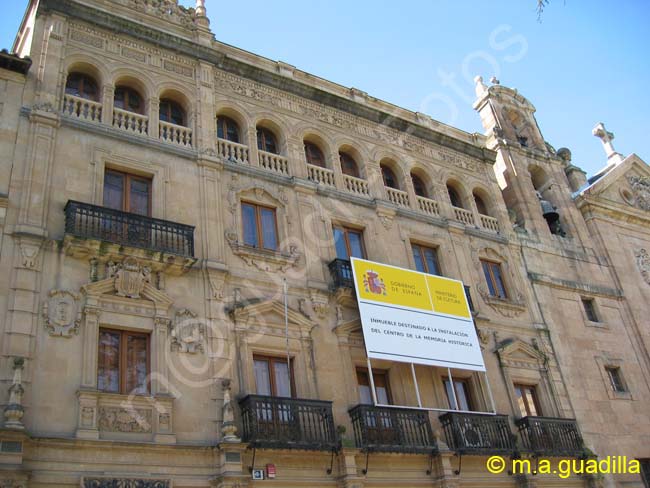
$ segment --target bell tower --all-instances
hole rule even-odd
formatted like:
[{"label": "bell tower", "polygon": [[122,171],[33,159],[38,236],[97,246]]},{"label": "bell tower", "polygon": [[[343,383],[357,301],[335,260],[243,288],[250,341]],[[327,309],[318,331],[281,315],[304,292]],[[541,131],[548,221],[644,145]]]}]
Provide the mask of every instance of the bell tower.
[{"label": "bell tower", "polygon": [[558,151],[545,141],[534,115],[535,107],[515,89],[503,86],[496,78],[491,78],[491,86],[486,85],[480,76],[475,79],[477,99],[474,106],[481,118],[489,148],[498,152],[494,169],[515,231],[535,236],[541,239],[572,238],[583,235],[584,223],[571,198],[572,193],[583,179],[580,174],[584,175],[580,169],[572,165],[570,151],[564,148]]}]

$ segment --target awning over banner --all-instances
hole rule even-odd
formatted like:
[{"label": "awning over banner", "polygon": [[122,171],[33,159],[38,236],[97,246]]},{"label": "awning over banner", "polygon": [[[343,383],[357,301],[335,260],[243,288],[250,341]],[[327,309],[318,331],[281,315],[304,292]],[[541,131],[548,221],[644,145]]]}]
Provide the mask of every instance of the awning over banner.
[{"label": "awning over banner", "polygon": [[367,354],[369,358],[383,359],[402,362],[478,371],[486,371],[480,347],[462,282],[351,257],[352,268]]}]

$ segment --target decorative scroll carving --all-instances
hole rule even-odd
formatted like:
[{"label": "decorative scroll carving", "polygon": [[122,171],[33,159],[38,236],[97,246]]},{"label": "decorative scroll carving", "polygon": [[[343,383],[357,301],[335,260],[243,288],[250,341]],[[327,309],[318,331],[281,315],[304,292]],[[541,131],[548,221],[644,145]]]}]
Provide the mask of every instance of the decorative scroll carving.
[{"label": "decorative scroll carving", "polygon": [[152,411],[147,409],[127,409],[116,407],[99,407],[98,423],[99,429],[110,432],[139,433],[152,433]]},{"label": "decorative scroll carving", "polygon": [[171,333],[171,348],[180,352],[193,354],[199,352],[204,352],[205,332],[204,324],[197,320],[197,314],[187,309],[182,309],[176,313],[175,323]]},{"label": "decorative scroll carving", "polygon": [[78,334],[81,321],[81,313],[78,304],[79,297],[77,294],[63,290],[52,290],[49,294],[49,298],[43,305],[43,314],[45,326],[51,336],[56,336],[69,337]]},{"label": "decorative scroll carving", "polygon": [[170,488],[171,484],[169,480],[153,479],[131,479],[109,478],[83,478],[83,488]]},{"label": "decorative scroll carving", "polygon": [[124,5],[146,14],[151,15],[164,20],[190,28],[194,27],[195,12],[195,8],[187,8],[179,5],[177,0],[117,0],[117,3]]},{"label": "decorative scroll carving", "polygon": [[640,249],[636,251],[635,256],[637,261],[637,265],[642,276],[646,282],[650,285],[650,255],[646,249]]},{"label": "decorative scroll carving", "polygon": [[628,176],[628,181],[634,192],[636,205],[643,210],[650,211],[650,177],[644,176]]}]

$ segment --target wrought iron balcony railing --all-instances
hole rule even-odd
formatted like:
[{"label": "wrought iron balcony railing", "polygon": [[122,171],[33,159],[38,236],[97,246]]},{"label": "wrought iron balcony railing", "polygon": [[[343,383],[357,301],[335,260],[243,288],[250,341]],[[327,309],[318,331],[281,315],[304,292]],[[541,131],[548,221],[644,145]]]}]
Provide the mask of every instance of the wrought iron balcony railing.
[{"label": "wrought iron balcony railing", "polygon": [[194,257],[194,226],[187,225],[149,217],[71,200],[65,205],[65,233],[80,238],[101,240],[122,245],[175,254],[187,257]]},{"label": "wrought iron balcony railing", "polygon": [[570,419],[528,416],[520,419],[515,422],[517,426],[525,448],[538,455],[551,456],[572,456],[579,457],[585,454],[583,439],[578,429],[576,420]]},{"label": "wrought iron balcony railing", "polygon": [[357,447],[372,451],[394,452],[429,453],[437,451],[437,447],[429,418],[428,412],[419,410],[382,407],[370,405],[358,405],[349,411],[353,425]]},{"label": "wrought iron balcony railing", "polygon": [[257,447],[282,449],[291,448],[314,450],[337,450],[339,442],[334,423],[331,402],[323,401],[254,395],[248,395],[239,402],[241,410],[243,429],[243,440],[252,444]]},{"label": "wrought iron balcony railing", "polygon": [[516,449],[516,438],[510,428],[507,415],[486,415],[455,412],[448,412],[439,417],[441,423],[444,430],[446,440],[449,448],[462,454],[482,454],[505,453],[514,453]]},{"label": "wrought iron balcony railing", "polygon": [[351,264],[349,260],[339,259],[337,258],[328,264],[333,283],[334,289],[343,288],[354,288]]}]

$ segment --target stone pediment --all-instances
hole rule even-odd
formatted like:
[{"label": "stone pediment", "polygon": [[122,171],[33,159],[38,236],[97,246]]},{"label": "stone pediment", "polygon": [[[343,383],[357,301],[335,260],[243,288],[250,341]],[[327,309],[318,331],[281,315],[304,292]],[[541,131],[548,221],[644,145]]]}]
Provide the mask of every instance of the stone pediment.
[{"label": "stone pediment", "polygon": [[500,344],[495,351],[499,357],[500,361],[506,366],[537,369],[539,366],[543,366],[547,359],[544,353],[543,353],[531,345],[517,339],[517,340],[506,341]]},{"label": "stone pediment", "polygon": [[620,164],[609,171],[580,194],[594,201],[601,201],[609,204],[613,202],[620,205],[624,208],[650,212],[650,166],[633,153]]},{"label": "stone pediment", "polygon": [[[226,312],[236,321],[238,325],[254,326],[285,327],[285,310],[284,303],[279,301],[270,299],[271,300],[263,300],[245,301],[237,306],[231,306],[226,308]],[[300,312],[288,306],[287,311],[288,324],[291,329],[297,329],[303,332],[309,332],[316,324]]]}]

